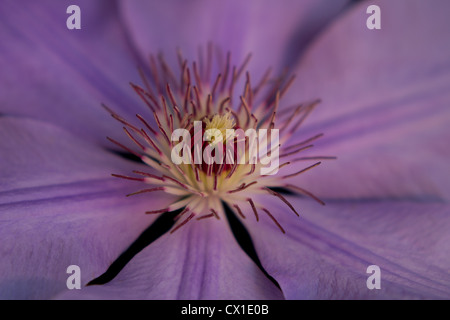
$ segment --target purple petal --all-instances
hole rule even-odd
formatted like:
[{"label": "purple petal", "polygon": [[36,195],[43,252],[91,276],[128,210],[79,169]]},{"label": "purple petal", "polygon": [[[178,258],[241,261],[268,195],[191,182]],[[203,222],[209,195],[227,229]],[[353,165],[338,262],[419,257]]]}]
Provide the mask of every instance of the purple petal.
[{"label": "purple petal", "polygon": [[448,164],[450,149],[447,142],[450,137],[448,122],[450,118],[449,66],[450,60],[450,29],[447,14],[450,4],[446,1],[438,1],[431,6],[419,1],[378,1],[382,14],[382,30],[367,30],[366,25],[366,3],[361,3],[327,30],[306,53],[298,68],[298,80],[291,91],[286,103],[318,98],[323,100],[305,123],[301,139],[322,132],[326,135],[307,155],[329,155],[338,157],[338,161],[324,164],[317,172],[298,177],[298,182],[321,196],[337,198],[387,197],[396,198],[450,199],[450,168]]},{"label": "purple petal", "polygon": [[111,173],[125,173],[137,168],[135,164],[121,159],[83,142],[55,126],[31,120],[2,117],[0,121],[0,147],[2,158],[0,165],[0,231],[2,238],[0,249],[0,297],[9,299],[48,298],[66,288],[67,267],[73,264],[81,267],[83,284],[102,274],[114,259],[133,242],[146,227],[151,224],[154,218],[145,215],[145,211],[167,206],[173,200],[163,194],[156,197],[142,197],[128,198],[124,196],[138,189],[138,185],[111,177]]},{"label": "purple petal", "polygon": [[[450,206],[440,203],[400,202],[391,201],[381,202],[360,201],[348,202],[331,201],[324,208],[307,200],[289,197],[289,201],[300,211],[300,219],[292,213],[279,200],[262,198],[255,202],[269,210],[285,230],[286,234],[282,233],[269,217],[262,212],[259,224],[251,215],[245,221],[249,228],[260,259],[267,272],[277,280],[287,299],[408,299],[413,298],[448,299],[450,295],[450,279],[448,272],[450,265],[449,249]],[[378,265],[381,270],[381,290],[369,290],[366,284],[368,277],[367,268],[372,265]]]},{"label": "purple petal", "polygon": [[168,60],[175,58],[175,49],[179,48],[190,61],[197,58],[197,50],[199,46],[204,46],[210,41],[226,52],[230,49],[234,62],[240,65],[247,54],[253,53],[250,69],[256,78],[263,74],[269,66],[280,68],[289,66],[294,63],[305,46],[314,36],[320,30],[341,11],[348,1],[313,1],[309,0],[297,1],[218,1],[214,2],[201,0],[188,2],[172,1],[155,2],[147,1],[127,1],[121,2],[126,24],[129,28],[131,37],[143,57],[147,58],[150,53],[156,53],[161,50],[166,53]]},{"label": "purple petal", "polygon": [[6,0],[0,3],[0,61],[2,94],[0,98],[0,113],[26,116],[55,123],[84,138],[88,138],[104,145],[109,143],[103,138],[112,132],[111,119],[100,104],[105,103],[121,113],[129,112],[133,115],[143,110],[143,105],[129,85],[130,81],[139,82],[136,57],[127,42],[127,37],[121,27],[116,5],[109,0],[86,1],[76,2],[81,10],[81,30],[67,30],[66,21],[70,15],[65,12],[74,1],[23,1],[19,2]]},{"label": "purple petal", "polygon": [[138,254],[122,271],[115,279],[106,285],[85,287],[80,290],[65,293],[57,297],[61,299],[188,299],[283,299],[282,295],[278,288],[264,276],[260,270],[241,249],[230,232],[226,220],[219,221],[214,218],[200,221],[192,221],[174,233],[164,235]]}]

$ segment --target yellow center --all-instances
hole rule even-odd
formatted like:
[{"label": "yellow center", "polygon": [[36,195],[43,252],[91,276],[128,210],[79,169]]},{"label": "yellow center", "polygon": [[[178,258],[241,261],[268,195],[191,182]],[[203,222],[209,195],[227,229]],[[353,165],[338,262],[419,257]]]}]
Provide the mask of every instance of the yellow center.
[{"label": "yellow center", "polygon": [[[234,129],[235,125],[235,122],[230,112],[225,113],[227,114],[221,115],[216,114],[211,120],[207,118],[204,119],[205,127],[205,133],[209,130],[219,130],[222,135],[223,143],[226,143],[227,138],[228,138],[227,134],[227,130],[230,129]],[[210,139],[211,143],[216,139],[213,135],[212,137],[213,134],[208,135],[208,133],[207,133],[207,137]]]}]

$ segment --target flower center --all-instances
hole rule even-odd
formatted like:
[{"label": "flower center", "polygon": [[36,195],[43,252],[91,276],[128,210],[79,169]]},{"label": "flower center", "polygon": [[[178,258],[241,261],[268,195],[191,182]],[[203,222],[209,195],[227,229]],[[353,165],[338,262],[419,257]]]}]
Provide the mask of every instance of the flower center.
[{"label": "flower center", "polygon": [[216,130],[220,132],[220,136],[222,139],[218,142],[226,143],[230,135],[230,130],[234,129],[235,125],[235,122],[231,115],[231,112],[227,112],[227,113],[223,115],[215,114],[212,119],[205,118],[203,121],[205,124],[205,134],[207,139],[211,144],[219,139],[217,137]]},{"label": "flower center", "polygon": [[[208,46],[207,61],[193,62],[192,69],[179,53],[180,76],[176,76],[162,56],[150,57],[150,78],[140,71],[145,88],[132,84],[133,88],[150,110],[150,118],[137,114],[138,124],[133,124],[105,106],[112,116],[123,125],[124,133],[134,142],[134,147],[128,147],[111,138],[107,138],[120,147],[137,156],[150,167],[149,172],[133,171],[139,178],[115,174],[113,176],[125,179],[145,182],[149,187],[129,195],[134,195],[162,191],[176,196],[178,200],[166,208],[148,210],[147,214],[155,214],[182,209],[172,233],[196,216],[198,220],[213,217],[219,219],[225,216],[224,203],[242,219],[249,210],[259,220],[258,212],[263,212],[284,232],[282,227],[267,209],[253,200],[257,196],[267,193],[281,200],[297,215],[295,208],[276,190],[281,189],[309,196],[322,203],[308,191],[296,185],[292,179],[317,166],[320,162],[281,174],[284,167],[305,161],[330,159],[334,157],[296,157],[299,153],[310,149],[312,141],[320,138],[323,134],[295,143],[288,142],[318,102],[304,103],[279,110],[279,103],[294,79],[284,77],[270,79],[270,68],[254,86],[247,71],[243,77],[250,55],[240,67],[232,67],[230,54],[216,62],[216,69],[221,70],[215,78],[210,77],[213,68],[212,47]],[[244,82],[240,90],[236,89],[237,84]]]},{"label": "flower center", "polygon": [[219,176],[227,172],[231,169],[234,162],[238,160],[238,154],[236,149],[235,136],[235,122],[230,111],[222,115],[216,113],[214,116],[206,117],[201,121],[194,121],[194,125],[190,132],[192,144],[190,147],[191,153],[188,160],[183,163],[188,163],[194,160],[195,166],[208,176],[214,175]]}]

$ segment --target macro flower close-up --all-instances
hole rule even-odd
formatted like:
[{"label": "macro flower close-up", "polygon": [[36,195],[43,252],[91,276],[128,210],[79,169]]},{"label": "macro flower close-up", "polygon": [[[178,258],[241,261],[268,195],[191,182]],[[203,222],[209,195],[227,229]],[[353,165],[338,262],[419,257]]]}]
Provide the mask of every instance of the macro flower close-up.
[{"label": "macro flower close-up", "polygon": [[290,0],[166,1],[146,0],[22,1],[2,0],[0,8],[0,299],[294,300],[329,299],[450,299],[450,68],[450,2],[443,0],[428,2],[421,0]]}]

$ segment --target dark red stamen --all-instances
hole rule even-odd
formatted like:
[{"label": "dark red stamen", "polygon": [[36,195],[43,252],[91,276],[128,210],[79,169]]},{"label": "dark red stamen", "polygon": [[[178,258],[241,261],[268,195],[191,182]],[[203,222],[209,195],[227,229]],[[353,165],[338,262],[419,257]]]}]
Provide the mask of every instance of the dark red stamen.
[{"label": "dark red stamen", "polygon": [[320,199],[316,196],[310,192],[304,189],[294,185],[289,184],[285,186],[287,188],[302,194],[304,194],[310,197],[322,205],[325,205],[325,202]]},{"label": "dark red stamen", "polygon": [[146,180],[143,178],[131,177],[122,175],[114,174],[110,174],[114,177],[120,178],[128,180],[144,182]]},{"label": "dark red stamen", "polygon": [[141,159],[142,157],[143,156],[138,153],[125,146],[124,145],[109,137],[107,137],[107,139],[123,149],[132,154]]},{"label": "dark red stamen", "polygon": [[237,211],[240,216],[244,219],[246,218],[244,214],[242,212],[239,206],[235,204],[235,205],[232,206],[237,210]]},{"label": "dark red stamen", "polygon": [[195,213],[192,213],[191,215],[178,225],[173,229],[170,232],[171,234],[175,232],[177,230],[183,226],[192,219],[195,215]]},{"label": "dark red stamen", "polygon": [[284,176],[283,175],[283,179],[291,178],[303,173],[321,164],[321,162],[318,162],[310,166],[295,173]]},{"label": "dark red stamen", "polygon": [[279,193],[271,189],[266,187],[265,189],[271,194],[277,197],[283,201],[298,217],[299,215],[291,203],[284,197]]},{"label": "dark red stamen", "polygon": [[165,208],[165,209],[156,210],[152,211],[147,211],[144,213],[149,214],[157,214],[169,212],[169,208]]},{"label": "dark red stamen", "polygon": [[263,208],[262,209],[274,222],[282,232],[284,234],[286,233],[284,229],[283,229],[279,223],[267,209]]},{"label": "dark red stamen", "polygon": [[257,211],[257,210],[253,201],[251,198],[248,198],[247,200],[250,204],[256,218],[256,221],[259,221],[259,217]]},{"label": "dark red stamen", "polygon": [[146,193],[158,191],[163,191],[166,189],[163,187],[154,187],[156,188],[151,188],[139,190],[139,191],[128,194],[127,197],[144,193]]}]

